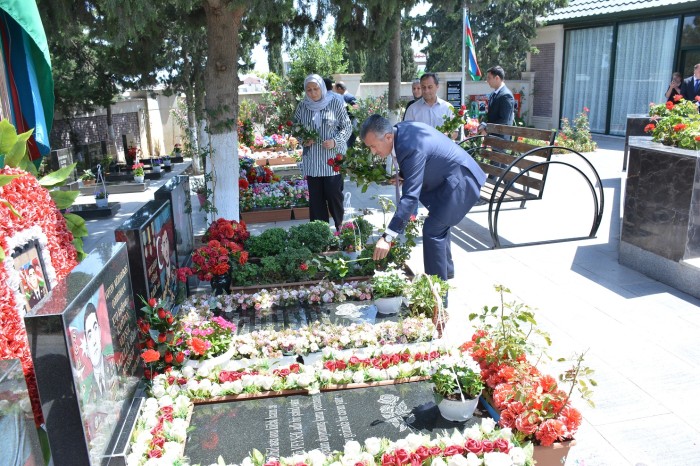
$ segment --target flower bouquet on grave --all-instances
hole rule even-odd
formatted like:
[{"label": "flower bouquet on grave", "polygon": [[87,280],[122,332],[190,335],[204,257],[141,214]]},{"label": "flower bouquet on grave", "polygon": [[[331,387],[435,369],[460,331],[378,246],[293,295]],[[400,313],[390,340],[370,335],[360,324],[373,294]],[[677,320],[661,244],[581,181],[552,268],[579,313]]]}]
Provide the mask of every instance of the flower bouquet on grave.
[{"label": "flower bouquet on grave", "polygon": [[291,132],[292,136],[296,138],[303,145],[309,141],[316,142],[320,142],[319,139],[320,138],[319,134],[316,130],[308,128],[304,125],[300,123],[294,123],[291,127]]},{"label": "flower bouquet on grave", "polygon": [[150,381],[159,374],[164,373],[172,368],[180,367],[185,359],[181,338],[175,336],[175,330],[177,326],[176,320],[170,311],[163,307],[164,303],[153,298],[147,301],[142,298],[144,305],[141,309],[145,317],[140,317],[137,321],[139,331],[137,347],[141,352],[141,357],[145,366],[144,375]]},{"label": "flower bouquet on grave", "polygon": [[178,337],[184,342],[185,348],[184,353],[189,360],[203,360],[209,358],[219,357],[229,352],[233,354],[231,345],[236,331],[236,325],[227,321],[222,317],[217,316],[211,317],[204,317],[195,311],[184,316],[181,320],[181,329],[178,333]]}]

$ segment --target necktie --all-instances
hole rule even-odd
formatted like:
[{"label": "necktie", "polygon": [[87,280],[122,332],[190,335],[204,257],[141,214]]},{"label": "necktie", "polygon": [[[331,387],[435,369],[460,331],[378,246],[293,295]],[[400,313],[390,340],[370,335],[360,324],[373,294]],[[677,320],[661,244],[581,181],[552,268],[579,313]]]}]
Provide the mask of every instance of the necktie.
[{"label": "necktie", "polygon": [[491,95],[488,102],[488,103],[490,107],[492,103],[498,93],[498,91],[493,91]]},{"label": "necktie", "polygon": [[695,80],[694,89],[695,93],[697,94],[700,89],[700,80]]}]

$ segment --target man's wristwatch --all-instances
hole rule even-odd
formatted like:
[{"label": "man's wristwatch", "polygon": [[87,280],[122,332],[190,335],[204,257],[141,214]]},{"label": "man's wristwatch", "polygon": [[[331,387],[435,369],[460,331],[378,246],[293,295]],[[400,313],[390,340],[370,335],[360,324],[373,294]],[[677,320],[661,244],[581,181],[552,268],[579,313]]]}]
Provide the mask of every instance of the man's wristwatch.
[{"label": "man's wristwatch", "polygon": [[382,238],[388,243],[392,243],[394,239],[394,236],[386,232],[382,234]]}]

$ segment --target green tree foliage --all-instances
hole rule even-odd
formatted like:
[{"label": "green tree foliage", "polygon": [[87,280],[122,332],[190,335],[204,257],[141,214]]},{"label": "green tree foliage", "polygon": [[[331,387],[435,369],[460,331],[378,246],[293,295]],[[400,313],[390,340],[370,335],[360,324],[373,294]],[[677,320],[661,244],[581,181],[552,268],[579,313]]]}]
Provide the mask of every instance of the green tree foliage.
[{"label": "green tree foliage", "polygon": [[290,51],[291,68],[288,74],[294,92],[303,91],[303,83],[305,78],[308,74],[315,73],[325,77],[329,77],[336,73],[344,73],[347,69],[347,65],[344,59],[344,54],[345,44],[343,40],[339,41],[332,37],[325,44],[321,44],[316,38],[307,38]]},{"label": "green tree foliage", "polygon": [[[526,53],[537,49],[530,45],[530,40],[536,36],[537,18],[544,16],[555,9],[566,5],[567,0],[505,0],[487,1],[482,0],[469,2],[469,16],[476,47],[477,60],[484,73],[491,66],[499,65],[503,67],[507,77],[519,77],[520,72],[525,70]],[[433,7],[423,16],[419,17],[416,22],[418,30],[422,38],[429,39],[429,45],[422,50],[428,55],[426,67],[429,70],[461,71],[461,47],[454,45],[462,43],[462,1],[454,0],[441,0],[433,3]]]},{"label": "green tree foliage", "polygon": [[[385,82],[389,80],[388,64],[389,62],[389,53],[387,47],[372,47],[367,50],[359,52],[360,56],[354,60],[362,65],[359,71],[353,71],[351,72],[364,73],[363,80],[367,82]],[[411,31],[407,28],[402,28],[401,35],[401,77],[402,81],[411,81],[416,77],[417,71],[413,55],[413,51],[411,41]],[[353,60],[349,60],[352,64]]]}]

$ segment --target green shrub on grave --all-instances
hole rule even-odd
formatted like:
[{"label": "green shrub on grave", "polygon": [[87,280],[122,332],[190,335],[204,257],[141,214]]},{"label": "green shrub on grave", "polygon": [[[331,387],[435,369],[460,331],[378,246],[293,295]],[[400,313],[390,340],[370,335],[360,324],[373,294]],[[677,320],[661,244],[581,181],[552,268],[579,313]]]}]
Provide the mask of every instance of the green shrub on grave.
[{"label": "green shrub on grave", "polygon": [[265,257],[279,254],[286,249],[289,238],[288,232],[282,228],[276,227],[264,231],[259,235],[252,236],[245,242],[245,248],[252,257]]},{"label": "green shrub on grave", "polygon": [[257,264],[249,262],[244,266],[235,268],[232,272],[232,285],[237,286],[248,286],[260,283],[261,267]]},{"label": "green shrub on grave", "polygon": [[260,260],[260,284],[280,283],[284,281],[286,277],[284,275],[284,268],[281,261],[279,260],[279,256],[270,256],[264,257]]},{"label": "green shrub on grave", "polygon": [[303,247],[301,248],[290,248],[278,255],[277,258],[283,270],[283,272],[288,281],[306,281],[315,278],[311,275],[315,272],[307,267],[302,267],[302,264],[306,264],[315,255],[308,248]]},{"label": "green shrub on grave", "polygon": [[328,223],[321,221],[313,221],[308,223],[294,226],[289,229],[289,248],[299,248],[306,247],[314,253],[326,252],[335,241],[335,239],[329,227]]}]

